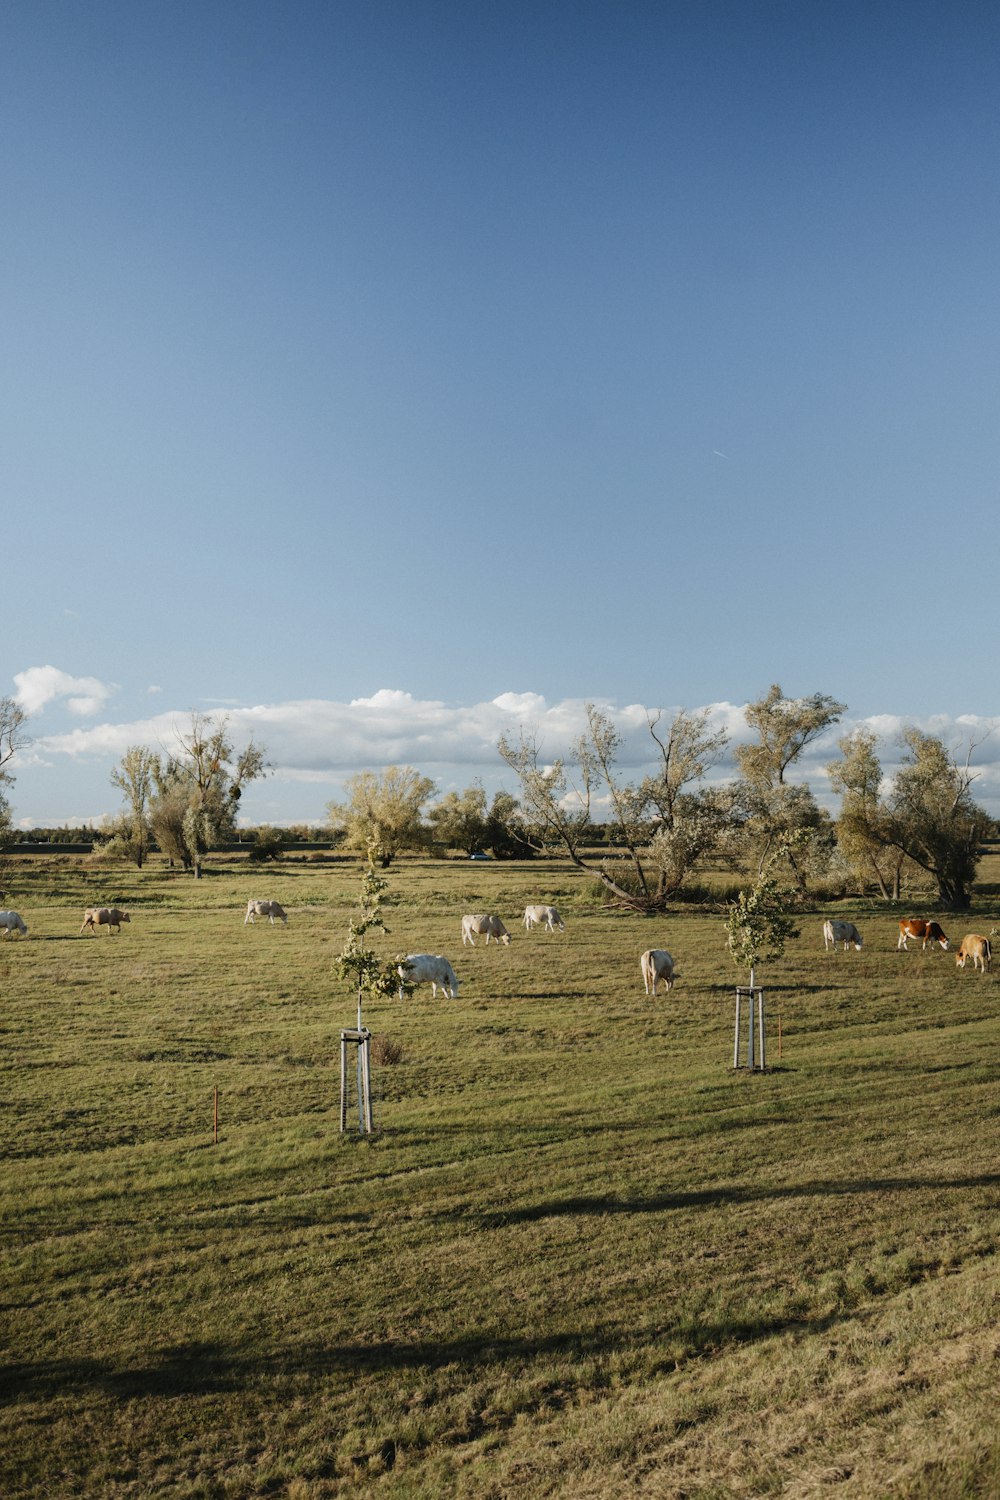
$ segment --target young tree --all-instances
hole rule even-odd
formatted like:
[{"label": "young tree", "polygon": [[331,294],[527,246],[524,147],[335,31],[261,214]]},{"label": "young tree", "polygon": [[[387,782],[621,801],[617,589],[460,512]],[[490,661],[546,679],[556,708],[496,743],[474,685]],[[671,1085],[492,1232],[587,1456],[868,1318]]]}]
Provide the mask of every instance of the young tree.
[{"label": "young tree", "polygon": [[783,849],[800,891],[804,891],[809,847],[821,834],[824,819],[811,791],[804,785],[788,785],[784,776],[806,747],[842,716],[846,706],[819,692],[801,699],[788,699],[776,683],[763,698],[747,706],[746,721],[757,733],[757,742],[736,748],[736,758],[742,776],[736,791],[744,812],[744,832],[760,878],[776,850]]},{"label": "young tree", "polygon": [[374,860],[381,857],[381,848],[373,838],[367,846],[367,866],[362,882],[358,916],[350,920],[348,939],[336,964],[341,978],[349,979],[357,994],[359,1032],[363,1023],[362,1009],[364,998],[393,998],[402,987],[404,994],[412,993],[412,984],[400,978],[397,969],[399,957],[385,962],[368,944],[368,934],[373,931],[390,933],[382,914],[382,901],[388,882],[375,873]]},{"label": "young tree", "polygon": [[[656,733],[658,717],[649,720],[650,733],[662,756],[661,771],[637,785],[620,781],[615,767],[622,741],[608,715],[588,703],[586,731],[573,746],[568,764],[576,771],[576,785],[571,785],[567,763],[560,759],[548,765],[540,764],[536,738],[523,734],[517,744],[502,735],[498,747],[500,755],[521,780],[521,813],[528,838],[539,848],[554,844],[562,849],[578,868],[594,872],[617,902],[647,913],[662,910],[698,860],[715,847],[731,824],[725,796],[714,792],[684,793],[686,783],[700,778],[724,745],[725,737],[707,732],[707,715],[678,715],[665,740]],[[591,809],[593,795],[603,787],[609,800],[616,856],[596,863],[585,849],[592,832]]]},{"label": "young tree", "polygon": [[[789,914],[790,892],[782,890],[770,869],[765,869],[749,890],[740,890],[736,901],[728,906],[726,922],[727,945],[736,966],[749,971],[749,984],[752,990],[755,985],[755,970],[761,956],[776,958],[782,956],[786,942],[799,934]],[[772,865],[787,852],[782,847],[776,851]]]},{"label": "young tree", "polygon": [[204,853],[232,835],[243,790],[251,782],[266,774],[265,752],[251,741],[237,756],[225,717],[217,723],[212,717],[193,712],[188,733],[177,733],[177,752],[163,761],[154,755],[150,769],[157,792],[150,804],[150,818],[157,841],[172,863],[176,860],[200,879]]},{"label": "young tree", "polygon": [[327,814],[335,830],[344,830],[346,847],[364,850],[377,843],[382,868],[386,868],[403,849],[422,849],[428,846],[429,832],[423,821],[424,808],[435,789],[435,783],[409,766],[388,766],[383,772],[363,771],[347,779],[344,785],[349,799],[344,803],[331,802],[327,804]]}]

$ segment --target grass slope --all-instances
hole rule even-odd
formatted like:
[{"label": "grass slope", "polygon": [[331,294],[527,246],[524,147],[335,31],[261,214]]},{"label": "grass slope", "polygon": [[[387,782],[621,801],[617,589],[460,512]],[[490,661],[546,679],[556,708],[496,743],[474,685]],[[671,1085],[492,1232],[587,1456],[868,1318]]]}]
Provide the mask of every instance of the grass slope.
[{"label": "grass slope", "polygon": [[[221,861],[198,883],[163,869],[101,871],[52,855],[12,865],[6,897],[29,921],[29,939],[0,942],[3,1370],[0,1379],[0,1492],[7,1496],[477,1496],[992,1496],[1000,1493],[998,1269],[998,977],[959,972],[947,953],[897,953],[894,914],[848,909],[867,937],[862,954],[824,953],[817,912],[782,962],[768,968],[770,1072],[732,1072],[733,969],[718,916],[687,909],[655,923],[601,909],[587,885],[561,866],[407,862],[391,873],[387,951],[434,951],[450,956],[463,984],[456,1002],[415,998],[368,1008],[368,1024],[402,1044],[403,1062],[376,1072],[378,1137],[338,1134],[339,1031],[356,1013],[334,970],[360,882],[356,865],[292,860],[265,874]],[[460,948],[460,915],[496,909],[515,933],[510,949]],[[637,956],[647,946],[669,946],[683,977],[668,997],[644,997]],[[84,904],[126,903],[133,917],[118,938],[77,936]],[[559,904],[568,932],[526,934],[516,919],[529,899]],[[248,895],[278,898],[290,913],[288,929],[241,922]],[[990,931],[996,890],[988,885],[975,916],[947,929]],[[212,1145],[213,1089],[221,1091],[221,1141]]]}]

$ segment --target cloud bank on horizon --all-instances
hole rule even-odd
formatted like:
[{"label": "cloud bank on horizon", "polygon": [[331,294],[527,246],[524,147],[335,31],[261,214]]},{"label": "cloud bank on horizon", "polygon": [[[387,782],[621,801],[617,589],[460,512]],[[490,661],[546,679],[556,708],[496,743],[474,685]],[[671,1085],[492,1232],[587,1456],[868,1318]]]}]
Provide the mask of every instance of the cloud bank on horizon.
[{"label": "cloud bank on horizon", "polygon": [[[496,749],[500,735],[534,734],[544,760],[565,757],[585,726],[586,699],[570,698],[551,703],[532,691],[503,693],[488,701],[460,705],[420,698],[400,689],[381,689],[370,696],[347,701],[313,698],[237,706],[220,699],[203,707],[206,714],[225,717],[237,744],[252,738],[264,748],[272,773],[247,791],[245,821],[322,821],[322,806],[354,771],[408,763],[435,777],[442,791],[480,779],[490,788],[505,785],[516,791]],[[115,807],[107,776],[128,747],[137,743],[168,752],[190,721],[191,710],[173,708],[148,717],[111,719],[35,735],[14,769],[31,779],[35,813],[22,824],[75,822],[61,807],[60,773],[71,766],[90,784],[97,818]],[[829,801],[825,766],[838,755],[837,740],[861,725],[879,735],[884,770],[890,776],[900,754],[900,734],[909,724],[939,736],[963,760],[971,749],[978,799],[993,812],[1000,803],[1000,719],[971,714],[906,717],[889,713],[844,719],[811,744],[795,769],[795,779],[810,781],[819,799]],[[18,701],[32,716],[32,729],[43,729],[47,711],[64,700],[70,715],[96,717],[116,694],[115,685],[42,667],[15,674]],[[616,704],[599,700],[621,734],[620,766],[629,776],[655,763],[647,721],[658,713],[667,722],[681,705]],[[712,774],[721,781],[735,774],[734,748],[751,738],[743,704],[713,702],[705,705],[712,727],[730,735],[729,750]],[[331,795],[315,798],[301,784],[328,786]]]}]

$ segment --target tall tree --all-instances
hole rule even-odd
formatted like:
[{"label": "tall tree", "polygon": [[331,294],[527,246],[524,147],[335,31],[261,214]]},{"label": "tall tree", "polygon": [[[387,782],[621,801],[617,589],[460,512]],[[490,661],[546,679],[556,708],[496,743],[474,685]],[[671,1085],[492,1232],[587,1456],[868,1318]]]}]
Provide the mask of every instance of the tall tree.
[{"label": "tall tree", "polygon": [[520,804],[510,793],[500,790],[495,793],[488,812],[483,842],[497,859],[531,859],[538,852],[525,827]]},{"label": "tall tree", "polygon": [[150,818],[157,841],[172,862],[176,860],[200,879],[204,853],[233,834],[242,793],[247,785],[267,773],[263,750],[251,740],[238,755],[230,735],[227,717],[217,721],[210,716],[193,712],[188,732],[178,732],[176,752],[163,760],[154,755],[150,768],[156,790],[150,804]]},{"label": "tall tree", "polygon": [[[586,730],[572,747],[569,759],[542,764],[536,737],[522,733],[517,743],[502,735],[498,747],[500,755],[518,777],[521,785],[520,814],[528,836],[539,848],[555,844],[580,868],[596,874],[615,901],[642,911],[661,911],[697,862],[715,846],[731,824],[725,796],[711,791],[683,792],[688,782],[701,778],[724,744],[726,737],[708,732],[706,715],[678,715],[666,736],[657,733],[658,717],[649,719],[649,729],[662,761],[658,773],[636,785],[622,780],[616,768],[622,741],[608,714],[588,703]],[[597,862],[586,850],[592,831],[592,799],[603,789],[610,808],[617,855]]]},{"label": "tall tree", "polygon": [[24,729],[28,715],[15,700],[3,696],[0,700],[0,848],[10,837],[10,809],[5,789],[13,784],[13,777],[7,769],[8,764],[28,740]]},{"label": "tall tree", "polygon": [[111,837],[105,850],[109,853],[118,853],[135,862],[137,868],[141,868],[148,853],[152,836],[148,810],[153,788],[154,753],[145,746],[129,746],[119,764],[110,774],[111,783],[125,795],[125,808],[111,826]]},{"label": "tall tree", "polygon": [[[860,757],[852,758],[848,744],[837,780],[846,787],[844,799],[850,837],[868,840],[905,858],[934,878],[941,903],[958,910],[969,908],[981,843],[991,827],[989,816],[972,798],[971,788],[977,774],[971,770],[972,745],[961,764],[939,739],[910,726],[901,736],[907,751],[886,796],[860,796],[850,782],[858,781]],[[875,757],[873,745],[867,759]]]},{"label": "tall tree", "polygon": [[435,791],[435,783],[409,766],[388,766],[381,773],[365,770],[347,779],[344,786],[348,794],[346,802],[329,802],[326,810],[333,828],[344,831],[346,847],[368,851],[375,842],[382,868],[388,868],[394,858],[405,849],[425,849],[429,840],[429,831],[423,820],[425,806]]},{"label": "tall tree", "polygon": [[989,816],[972,799],[971,788],[977,774],[970,769],[972,746],[964,764],[959,764],[940,739],[912,727],[904,731],[903,739],[908,751],[889,791],[893,842],[906,856],[935,879],[942,902],[958,910],[971,906],[972,886],[978,863],[980,846],[989,829]]},{"label": "tall tree", "polygon": [[471,854],[483,848],[487,833],[488,817],[485,791],[481,784],[475,783],[461,792],[453,791],[446,794],[428,810],[427,816],[432,838],[439,843]]},{"label": "tall tree", "polygon": [[863,890],[873,881],[884,899],[899,900],[907,857],[892,841],[889,814],[882,800],[883,771],[877,751],[878,737],[869,730],[859,728],[838,741],[841,758],[827,766],[832,789],[842,798],[840,814],[836,823],[836,840],[843,856]]},{"label": "tall tree", "polygon": [[841,718],[846,706],[819,692],[800,699],[788,699],[776,683],[763,698],[747,705],[746,721],[757,734],[756,742],[736,748],[736,758],[741,774],[737,793],[743,808],[746,838],[760,877],[777,849],[783,850],[800,890],[804,890],[809,846],[823,838],[825,820],[809,788],[803,784],[788,784],[786,774],[807,746]]}]

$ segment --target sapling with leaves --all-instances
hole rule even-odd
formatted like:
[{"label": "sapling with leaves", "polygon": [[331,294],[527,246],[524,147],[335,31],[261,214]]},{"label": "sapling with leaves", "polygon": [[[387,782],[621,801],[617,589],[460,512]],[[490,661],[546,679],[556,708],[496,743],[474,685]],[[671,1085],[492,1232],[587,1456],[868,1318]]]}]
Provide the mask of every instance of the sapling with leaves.
[{"label": "sapling with leaves", "polygon": [[[739,892],[736,901],[729,905],[725,924],[729,951],[738,967],[749,970],[749,988],[755,988],[755,969],[761,957],[776,958],[783,956],[786,941],[799,935],[789,911],[791,893],[780,886],[768,867],[750,888]],[[786,854],[783,848],[775,853],[775,861]]]},{"label": "sapling with leaves", "polygon": [[388,882],[376,873],[375,862],[381,859],[381,850],[376,840],[370,840],[368,846],[368,862],[362,881],[358,915],[350,921],[348,940],[338,960],[338,971],[341,977],[350,979],[357,991],[358,1005],[358,1030],[362,1030],[362,1008],[364,996],[387,999],[395,996],[401,988],[408,995],[414,987],[400,977],[397,967],[399,959],[383,960],[368,943],[368,934],[376,930],[388,935],[389,931],[382,914],[382,901]]}]

